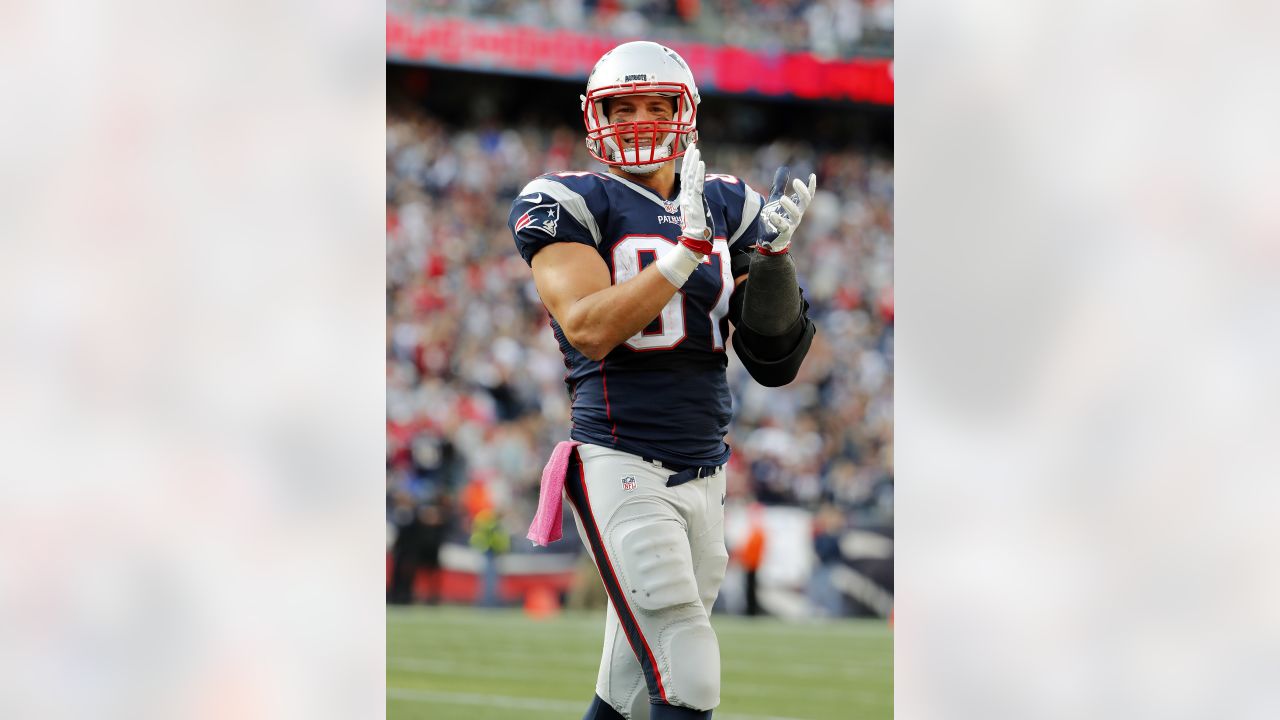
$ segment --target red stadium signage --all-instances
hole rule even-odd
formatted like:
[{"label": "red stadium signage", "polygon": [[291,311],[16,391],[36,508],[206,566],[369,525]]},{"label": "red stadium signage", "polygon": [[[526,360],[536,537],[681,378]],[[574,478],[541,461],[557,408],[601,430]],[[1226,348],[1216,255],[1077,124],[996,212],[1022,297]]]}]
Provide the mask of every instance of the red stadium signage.
[{"label": "red stadium signage", "polygon": [[[395,61],[453,66],[470,69],[546,75],[584,80],[599,57],[625,39],[574,32],[456,18],[387,14],[387,58]],[[768,54],[739,48],[696,43],[667,43],[684,57],[694,72],[702,90],[816,100],[849,101],[893,105],[892,60],[865,58],[824,60],[807,53]]]}]

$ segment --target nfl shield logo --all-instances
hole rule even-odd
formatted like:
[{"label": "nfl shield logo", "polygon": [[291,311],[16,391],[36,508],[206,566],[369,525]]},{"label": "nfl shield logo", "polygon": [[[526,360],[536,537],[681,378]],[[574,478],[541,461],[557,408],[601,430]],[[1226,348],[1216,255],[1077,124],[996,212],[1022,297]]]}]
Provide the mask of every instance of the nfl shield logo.
[{"label": "nfl shield logo", "polygon": [[678,198],[677,200],[663,201],[663,206],[667,213],[673,214],[678,212],[679,208],[679,203]]},{"label": "nfl shield logo", "polygon": [[627,476],[622,479],[622,487],[624,491],[630,492],[636,490],[636,481],[634,476]]}]

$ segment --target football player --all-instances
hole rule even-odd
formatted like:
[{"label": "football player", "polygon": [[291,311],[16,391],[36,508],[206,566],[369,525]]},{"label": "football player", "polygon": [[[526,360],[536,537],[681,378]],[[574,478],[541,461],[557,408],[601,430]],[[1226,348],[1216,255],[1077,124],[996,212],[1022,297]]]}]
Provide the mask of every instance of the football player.
[{"label": "football player", "polygon": [[[794,181],[790,197],[785,194],[786,168],[780,169],[768,202],[736,176],[706,173],[696,142],[699,95],[691,70],[675,51],[653,42],[628,42],[606,53],[592,70],[582,102],[587,148],[608,172],[557,172],[532,180],[514,200],[509,221],[518,250],[529,265],[568,368],[566,383],[572,399],[572,442],[560,443],[547,471],[558,477],[609,596],[602,662],[586,720],[706,719],[719,702],[720,665],[717,639],[708,618],[727,566],[723,519],[731,400],[726,375],[728,341],[751,376],[766,387],[793,381],[815,333],[788,254],[791,238],[815,192],[816,178]],[[548,484],[546,471],[538,517],[554,505],[555,529],[529,533],[536,543],[559,538],[560,485]]]}]

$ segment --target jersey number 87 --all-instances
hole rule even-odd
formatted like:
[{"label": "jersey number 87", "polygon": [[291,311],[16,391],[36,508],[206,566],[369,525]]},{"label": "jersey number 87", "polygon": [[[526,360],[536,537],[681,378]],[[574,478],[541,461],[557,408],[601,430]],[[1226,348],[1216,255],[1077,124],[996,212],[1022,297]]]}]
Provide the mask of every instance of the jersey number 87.
[{"label": "jersey number 87", "polygon": [[[683,342],[687,336],[686,313],[697,309],[691,308],[686,293],[687,288],[679,290],[663,308],[657,319],[658,331],[641,330],[626,341],[628,347],[637,351],[666,350],[673,349]],[[651,263],[676,247],[676,241],[657,235],[630,235],[613,247],[613,284],[620,284],[637,275],[647,264],[640,259],[647,254]],[[718,257],[714,264],[710,256],[703,260],[704,264],[720,266],[720,287],[709,315],[712,349],[720,352],[724,347],[719,321],[727,314],[733,282],[730,271],[728,246],[724,239],[716,238],[712,253]]]}]

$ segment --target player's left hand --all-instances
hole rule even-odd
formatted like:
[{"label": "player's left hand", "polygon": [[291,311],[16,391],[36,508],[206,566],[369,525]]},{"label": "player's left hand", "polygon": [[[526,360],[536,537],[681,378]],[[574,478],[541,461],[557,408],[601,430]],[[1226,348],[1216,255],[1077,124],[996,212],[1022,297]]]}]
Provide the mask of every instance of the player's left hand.
[{"label": "player's left hand", "polygon": [[800,223],[816,192],[816,174],[810,173],[807,187],[800,179],[793,180],[792,185],[795,191],[790,197],[784,195],[789,169],[786,165],[777,170],[767,204],[762,208],[761,215],[765,228],[776,235],[768,240],[762,240],[757,244],[760,251],[766,254],[779,254],[787,252],[793,233]]}]

